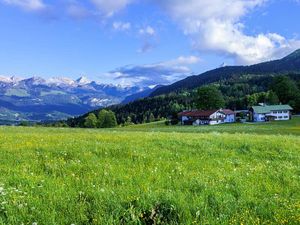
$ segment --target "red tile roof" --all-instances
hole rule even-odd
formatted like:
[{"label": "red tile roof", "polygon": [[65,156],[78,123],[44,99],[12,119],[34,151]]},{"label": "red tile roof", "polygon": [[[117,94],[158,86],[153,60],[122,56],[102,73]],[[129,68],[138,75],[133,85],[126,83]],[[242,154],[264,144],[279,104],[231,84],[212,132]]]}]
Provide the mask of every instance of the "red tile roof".
[{"label": "red tile roof", "polygon": [[214,113],[218,111],[220,111],[224,113],[226,115],[236,114],[231,110],[229,109],[224,109],[222,110],[202,110],[186,111],[182,112],[177,115],[181,116],[196,117],[208,117],[212,115]]},{"label": "red tile roof", "polygon": [[233,112],[235,111],[233,111],[229,109],[223,109],[222,112],[226,115],[236,114]]},{"label": "red tile roof", "polygon": [[178,114],[180,116],[198,117],[208,117],[214,113],[218,111],[219,110],[196,110],[194,111],[185,111]]}]

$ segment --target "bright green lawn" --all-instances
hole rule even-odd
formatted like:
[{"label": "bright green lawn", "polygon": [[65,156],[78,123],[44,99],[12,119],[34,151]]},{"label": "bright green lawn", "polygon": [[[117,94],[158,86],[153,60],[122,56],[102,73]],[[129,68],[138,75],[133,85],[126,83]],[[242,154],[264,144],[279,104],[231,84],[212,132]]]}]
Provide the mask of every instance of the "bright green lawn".
[{"label": "bright green lawn", "polygon": [[[0,127],[0,224],[132,224],[300,224],[300,136],[288,135],[236,134],[219,133],[220,129],[212,133],[191,133],[200,130],[213,128],[183,128],[188,133],[168,132],[149,132],[133,131],[139,128],[126,128],[111,130],[96,130],[41,128]],[[179,131],[182,127],[174,127],[175,131]],[[169,129],[161,127],[152,129]]]}]

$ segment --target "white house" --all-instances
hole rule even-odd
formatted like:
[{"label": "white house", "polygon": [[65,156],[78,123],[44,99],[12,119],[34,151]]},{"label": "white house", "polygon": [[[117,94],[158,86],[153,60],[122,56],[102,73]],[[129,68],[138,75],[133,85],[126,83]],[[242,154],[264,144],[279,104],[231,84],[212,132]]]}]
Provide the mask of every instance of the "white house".
[{"label": "white house", "polygon": [[222,112],[222,110],[196,110],[194,111],[186,111],[179,113],[179,117],[181,118],[181,123],[184,125],[214,125],[224,123],[226,117],[225,113]]},{"label": "white house", "polygon": [[225,115],[226,116],[224,122],[225,123],[232,123],[236,122],[236,119],[235,112],[229,109],[224,109],[222,110],[221,110]]},{"label": "white house", "polygon": [[253,122],[262,122],[276,120],[276,121],[281,120],[290,120],[291,118],[291,112],[293,109],[291,106],[287,105],[262,105],[260,106],[255,106],[251,107],[249,111],[250,113],[250,117]]}]

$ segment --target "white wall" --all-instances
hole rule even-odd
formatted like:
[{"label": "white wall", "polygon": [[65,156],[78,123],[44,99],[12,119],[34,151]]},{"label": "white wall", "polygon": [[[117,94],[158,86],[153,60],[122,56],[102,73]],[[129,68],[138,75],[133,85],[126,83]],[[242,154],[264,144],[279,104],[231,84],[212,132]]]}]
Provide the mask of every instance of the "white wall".
[{"label": "white wall", "polygon": [[224,121],[226,123],[234,123],[235,121],[235,115],[233,114],[229,114],[231,115],[226,115],[226,117]]},{"label": "white wall", "polygon": [[254,122],[265,122],[266,118],[265,119],[265,114],[259,114],[254,112],[253,117],[254,118]]},{"label": "white wall", "polygon": [[280,110],[278,111],[273,111],[270,113],[266,114],[262,114],[254,113],[254,122],[265,122],[266,120],[266,116],[274,116],[276,121],[285,120],[289,120],[290,118],[290,112],[287,110]]},{"label": "white wall", "polygon": [[216,112],[210,116],[211,117],[209,118],[214,120],[210,121],[211,126],[212,125],[224,123],[225,115],[222,113],[218,111]]},{"label": "white wall", "polygon": [[[201,125],[208,124],[212,125],[224,123],[224,119],[227,117],[222,113],[220,112],[216,112],[210,116],[210,119],[214,119],[212,121],[204,120],[197,119],[197,120],[193,122],[193,125]],[[182,116],[181,120],[182,124],[186,121],[189,120],[189,117],[185,116]],[[233,116],[234,118],[234,115]]]},{"label": "white wall", "polygon": [[268,115],[275,116],[275,120],[289,120],[290,118],[290,112],[287,110],[280,110],[278,111],[273,111],[270,113],[266,115]]}]

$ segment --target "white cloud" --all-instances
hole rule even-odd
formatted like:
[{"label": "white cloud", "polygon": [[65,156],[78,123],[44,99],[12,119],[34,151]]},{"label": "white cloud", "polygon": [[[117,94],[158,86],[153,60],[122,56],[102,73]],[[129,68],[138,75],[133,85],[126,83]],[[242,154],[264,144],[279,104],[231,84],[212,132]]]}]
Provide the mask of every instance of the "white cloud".
[{"label": "white cloud", "polygon": [[32,11],[39,11],[45,9],[46,7],[45,3],[41,0],[1,0],[5,3],[9,5],[11,5],[19,7],[25,10]]},{"label": "white cloud", "polygon": [[131,29],[131,23],[127,22],[114,22],[112,25],[114,30],[121,31],[125,31]]},{"label": "white cloud", "polygon": [[[235,59],[237,63],[250,64],[278,58],[282,57],[287,54],[300,47],[300,40],[296,39],[288,39],[279,34],[270,32],[254,34],[251,35],[246,33],[243,18],[258,8],[272,0],[109,0],[90,0],[86,1],[68,0],[64,0],[70,5],[67,8],[67,14],[76,18],[90,17],[95,19],[111,17],[131,4],[137,2],[145,2],[157,5],[175,21],[186,35],[191,38],[192,42],[193,48],[201,52],[208,51],[218,54],[229,56]],[[155,39],[158,35],[158,31],[149,25],[138,30],[140,37],[144,39],[142,47],[137,52],[146,52],[152,49],[155,44]],[[0,0],[9,5],[17,6],[29,11],[39,11],[49,7],[41,0]],[[115,22],[112,25],[115,30],[128,30],[133,26],[129,23]],[[300,0],[291,0],[298,3]]]},{"label": "white cloud", "polygon": [[182,56],[176,59],[157,63],[141,65],[130,65],[121,67],[114,70],[104,75],[110,78],[123,85],[129,85],[150,86],[158,84],[168,84],[173,82],[186,76],[191,75],[191,69],[187,66],[201,62],[199,58],[195,56],[190,56],[186,57]]},{"label": "white cloud", "polygon": [[[287,39],[279,34],[273,33],[259,33],[255,35],[248,35],[245,31],[245,24],[242,23],[242,19],[251,12],[269,2],[271,0],[179,0],[148,0],[148,1],[161,7],[163,11],[170,15],[173,20],[177,22],[185,34],[191,38],[194,49],[201,51],[208,51],[233,57],[237,63],[247,64],[251,64],[282,57],[286,54],[300,47],[300,41],[295,39]],[[108,15],[112,15],[124,8],[134,0],[119,0],[108,2],[104,0],[91,0],[100,10]],[[151,37],[156,35],[156,31],[152,26],[148,26],[139,30],[140,35]],[[152,49],[153,44],[146,40],[141,48],[138,52],[146,52]]]},{"label": "white cloud", "polygon": [[259,34],[251,36],[244,33],[244,24],[241,23],[241,19],[251,11],[267,2],[269,0],[200,0],[166,0],[162,1],[158,0],[152,0],[163,8],[182,28],[185,34],[191,37],[193,42],[193,47],[201,51],[210,51],[227,55],[235,58],[238,63],[242,63],[251,64],[284,56],[288,52],[290,52],[300,47],[300,42],[297,40],[288,40],[278,34],[273,33]]}]

